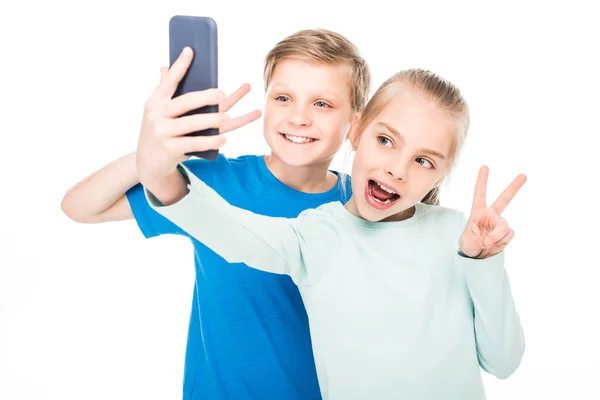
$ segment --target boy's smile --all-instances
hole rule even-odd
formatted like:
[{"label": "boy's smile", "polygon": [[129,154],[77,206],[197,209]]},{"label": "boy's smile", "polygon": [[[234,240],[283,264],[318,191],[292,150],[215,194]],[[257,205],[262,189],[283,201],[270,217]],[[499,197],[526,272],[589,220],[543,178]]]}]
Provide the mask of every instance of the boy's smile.
[{"label": "boy's smile", "polygon": [[288,134],[280,133],[280,135],[286,139],[288,141],[294,144],[306,144],[313,143],[319,139],[305,136],[297,136]]}]

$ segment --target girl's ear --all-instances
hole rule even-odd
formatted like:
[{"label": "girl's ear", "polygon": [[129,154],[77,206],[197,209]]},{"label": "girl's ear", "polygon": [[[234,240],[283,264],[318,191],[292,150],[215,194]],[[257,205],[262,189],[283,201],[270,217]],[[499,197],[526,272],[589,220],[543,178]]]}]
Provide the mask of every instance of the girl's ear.
[{"label": "girl's ear", "polygon": [[448,173],[444,173],[434,184],[433,188],[435,188],[439,189],[440,187],[444,182],[448,176]]},{"label": "girl's ear", "polygon": [[351,144],[352,150],[356,150],[358,143],[358,128],[362,114],[358,111],[353,118],[350,128],[350,132],[349,133],[348,138]]}]

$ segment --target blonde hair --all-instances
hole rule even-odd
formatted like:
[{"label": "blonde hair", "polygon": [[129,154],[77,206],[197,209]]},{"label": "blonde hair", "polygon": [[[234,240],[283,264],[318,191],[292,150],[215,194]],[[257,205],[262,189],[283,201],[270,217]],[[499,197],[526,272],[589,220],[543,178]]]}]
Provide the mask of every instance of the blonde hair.
[{"label": "blonde hair", "polygon": [[369,95],[371,83],[371,74],[368,65],[361,55],[357,47],[345,37],[338,33],[323,29],[309,29],[299,31],[287,37],[275,45],[266,56],[264,68],[264,83],[266,92],[274,71],[280,61],[287,58],[295,58],[323,65],[346,65],[350,67],[350,74],[351,104],[353,111],[358,112],[364,108]]},{"label": "blonde hair", "polygon": [[[427,70],[417,69],[411,69],[396,73],[382,84],[377,90],[366,106],[359,122],[352,140],[352,145],[355,149],[360,137],[366,128],[384,109],[399,90],[411,89],[415,92],[424,96],[450,115],[456,121],[454,133],[450,151],[449,165],[446,175],[454,168],[460,151],[466,138],[470,123],[470,115],[468,106],[459,89],[448,81]],[[439,186],[434,188],[420,201],[425,204],[439,205]]]}]

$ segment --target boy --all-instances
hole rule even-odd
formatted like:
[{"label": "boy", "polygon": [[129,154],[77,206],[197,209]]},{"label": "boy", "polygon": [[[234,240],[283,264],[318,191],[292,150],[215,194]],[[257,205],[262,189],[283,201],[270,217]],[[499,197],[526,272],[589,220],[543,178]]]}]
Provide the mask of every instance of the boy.
[{"label": "boy", "polygon": [[[221,133],[237,128],[257,119],[260,115],[257,111],[232,120],[223,114],[248,92],[246,86],[225,100],[218,89],[193,93],[170,99],[176,86],[187,70],[193,56],[188,48],[170,68],[161,70],[161,82],[146,104],[137,151],[111,163],[76,185],[64,196],[63,211],[73,219],[85,223],[112,221],[134,218],[146,238],[167,234],[179,234],[190,238],[194,246],[196,277],[186,353],[183,399],[321,399],[311,346],[307,316],[297,288],[287,276],[266,273],[227,262],[156,212],[147,203],[137,170],[144,171],[151,177],[162,176],[159,186],[167,197],[177,198],[181,189],[175,169],[177,162],[187,159],[180,151],[182,141],[194,141],[197,151],[222,147],[224,137],[181,137],[185,133],[208,127],[218,127]],[[330,163],[344,141],[354,117],[365,105],[370,89],[370,71],[355,46],[340,34],[325,30],[304,30],[287,37],[276,45],[266,57],[264,72],[266,99],[264,114],[264,136],[272,152],[265,156],[243,156],[231,160],[221,155],[214,161],[191,159],[184,162],[187,167],[231,203],[254,212],[271,216],[294,217],[304,210],[331,201],[346,202],[352,192],[344,177],[329,170]],[[176,118],[188,111],[207,104],[220,104],[220,113]]]}]

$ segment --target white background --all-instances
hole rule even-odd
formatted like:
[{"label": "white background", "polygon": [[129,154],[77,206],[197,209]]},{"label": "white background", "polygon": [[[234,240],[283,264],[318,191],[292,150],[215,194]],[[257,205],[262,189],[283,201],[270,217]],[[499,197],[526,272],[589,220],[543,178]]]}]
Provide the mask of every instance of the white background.
[{"label": "white background", "polygon": [[[372,67],[374,88],[395,71],[413,67],[430,68],[461,87],[472,109],[472,126],[459,167],[443,194],[443,204],[468,212],[477,170],[484,163],[490,166],[489,197],[492,201],[519,172],[530,177],[505,214],[517,234],[508,249],[508,272],[528,343],[521,368],[508,380],[500,381],[484,373],[489,399],[599,399],[600,317],[597,186],[600,89],[597,58],[600,34],[597,17],[587,2],[494,2],[477,3],[393,1],[394,10],[376,0],[350,5],[348,1],[259,2],[205,1],[121,2],[15,2],[1,5],[0,142],[0,399],[180,399],[185,344],[194,276],[191,244],[177,236],[145,240],[133,221],[99,225],[81,225],[70,220],[60,211],[62,197],[69,187],[112,160],[135,149],[143,105],[157,83],[161,66],[168,64],[168,21],[173,14],[210,15],[219,24],[219,86],[228,93],[247,81],[254,87],[250,94],[234,109],[233,117],[263,106],[262,61],[273,44],[299,29],[321,27],[339,31],[357,44]],[[265,153],[261,120],[230,135],[224,153],[229,156]],[[333,167],[343,168],[340,156]]]}]

